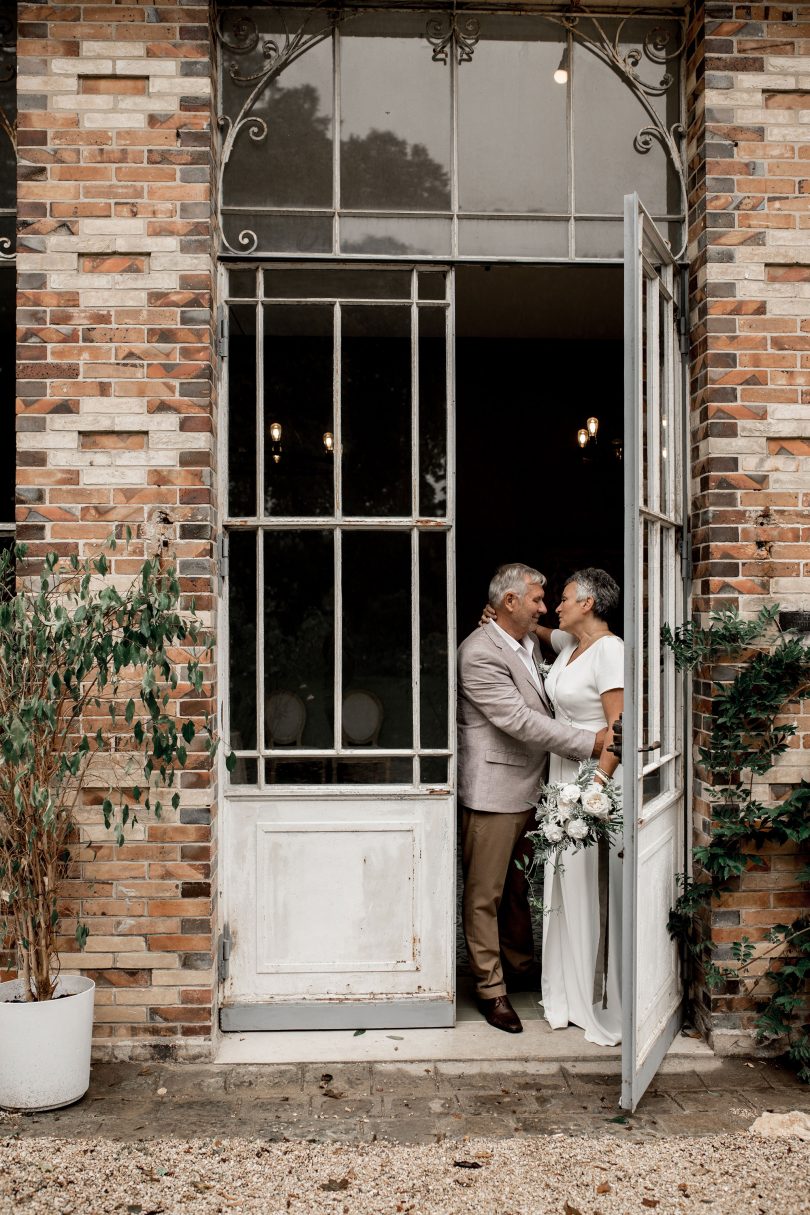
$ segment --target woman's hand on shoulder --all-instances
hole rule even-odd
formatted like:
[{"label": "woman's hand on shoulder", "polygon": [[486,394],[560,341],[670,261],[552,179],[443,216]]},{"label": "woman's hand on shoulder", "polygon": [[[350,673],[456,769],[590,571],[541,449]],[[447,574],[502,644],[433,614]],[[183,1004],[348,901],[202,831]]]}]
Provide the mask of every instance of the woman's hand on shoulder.
[{"label": "woman's hand on shoulder", "polygon": [[483,608],[481,617],[479,620],[479,626],[483,626],[489,623],[490,621],[495,619],[496,613],[491,604],[487,603]]}]

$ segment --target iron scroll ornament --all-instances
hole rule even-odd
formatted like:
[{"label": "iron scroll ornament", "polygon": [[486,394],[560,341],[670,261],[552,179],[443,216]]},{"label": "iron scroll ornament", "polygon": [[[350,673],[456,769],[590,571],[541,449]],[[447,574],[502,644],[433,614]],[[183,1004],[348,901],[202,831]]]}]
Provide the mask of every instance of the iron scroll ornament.
[{"label": "iron scroll ornament", "polygon": [[432,57],[433,62],[447,63],[451,46],[456,50],[459,64],[472,61],[474,50],[480,38],[480,21],[476,16],[458,14],[454,7],[453,11],[429,19],[426,26],[425,37],[433,48]]},{"label": "iron scroll ornament", "polygon": [[[224,175],[237,137],[244,130],[252,141],[260,144],[268,134],[267,121],[252,112],[254,104],[270,83],[289,66],[314,46],[331,37],[335,28],[344,18],[344,12],[320,7],[308,11],[303,24],[291,35],[283,10],[277,10],[283,25],[283,38],[263,38],[252,18],[241,15],[229,19],[227,10],[217,12],[215,26],[217,37],[225,52],[245,55],[260,47],[265,64],[252,73],[242,74],[236,62],[231,62],[226,69],[234,83],[250,86],[250,91],[235,119],[221,113],[218,119],[220,130],[225,133],[221,152],[218,184],[220,200],[224,197]],[[222,241],[230,252],[249,254],[254,253],[258,245],[258,235],[245,228],[237,237],[239,248],[233,247],[222,230]],[[320,13],[323,19],[314,30],[307,30],[314,11]]]},{"label": "iron scroll ornament", "polygon": [[[651,122],[639,130],[633,141],[636,152],[647,154],[656,143],[661,146],[672,166],[678,179],[684,232],[681,248],[672,254],[677,262],[684,256],[687,242],[688,196],[682,146],[686,131],[681,121],[668,125],[658,113],[652,99],[665,95],[676,79],[667,65],[679,61],[685,48],[687,33],[685,21],[678,22],[680,37],[673,48],[673,29],[658,25],[649,30],[639,46],[623,52],[621,45],[621,37],[626,24],[644,10],[636,10],[620,19],[611,38],[597,15],[577,4],[576,8],[560,14],[544,13],[538,15],[568,31],[574,39],[621,78],[645,110]],[[658,83],[643,79],[638,71],[645,59],[666,69]],[[583,18],[592,24],[596,36],[591,36],[581,25]]]},{"label": "iron scroll ornament", "polygon": [[[688,202],[685,168],[681,150],[686,131],[681,121],[668,125],[655,110],[654,99],[665,95],[675,79],[667,65],[679,61],[686,43],[686,25],[682,19],[676,23],[680,36],[674,46],[672,17],[668,22],[669,27],[655,26],[646,33],[640,45],[624,51],[620,41],[627,22],[646,11],[637,8],[619,20],[612,37],[597,15],[578,4],[558,13],[539,12],[535,15],[566,30],[581,45],[620,77],[644,109],[650,121],[637,132],[632,143],[639,154],[646,154],[658,143],[675,171],[679,186],[684,238],[674,260],[680,260],[686,251]],[[225,54],[245,55],[260,47],[264,62],[257,70],[243,75],[235,61],[226,66],[232,81],[251,88],[235,119],[220,113],[219,128],[225,132],[219,168],[219,198],[223,198],[224,177],[236,138],[245,130],[253,142],[260,143],[268,136],[267,122],[251,110],[269,84],[312,47],[331,37],[335,29],[358,10],[327,8],[323,2],[306,12],[302,25],[291,34],[282,8],[264,5],[278,13],[284,28],[283,38],[263,37],[251,16],[230,14],[228,9],[217,8],[214,29]],[[454,10],[428,20],[425,34],[435,61],[446,65],[451,45],[456,51],[459,63],[470,62],[480,38],[480,20],[472,13],[458,13]],[[223,243],[229,252],[251,254],[258,248],[258,235],[247,228],[238,234],[236,249],[222,232]],[[658,82],[643,79],[638,70],[645,60],[666,69]],[[322,18],[315,29],[308,29],[314,14]],[[592,33],[583,24],[583,20],[592,26]]]}]

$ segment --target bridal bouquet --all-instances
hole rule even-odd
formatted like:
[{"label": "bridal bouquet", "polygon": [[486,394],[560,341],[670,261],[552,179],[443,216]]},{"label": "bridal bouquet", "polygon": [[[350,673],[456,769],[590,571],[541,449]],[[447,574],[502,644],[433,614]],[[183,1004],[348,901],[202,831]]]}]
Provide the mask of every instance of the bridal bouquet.
[{"label": "bridal bouquet", "polygon": [[547,783],[541,789],[536,815],[538,826],[530,835],[534,843],[534,864],[541,864],[571,847],[577,850],[595,845],[602,839],[608,842],[622,830],[622,788],[610,778],[603,787],[593,780],[597,765],[595,760],[581,762],[577,775],[566,783]]}]

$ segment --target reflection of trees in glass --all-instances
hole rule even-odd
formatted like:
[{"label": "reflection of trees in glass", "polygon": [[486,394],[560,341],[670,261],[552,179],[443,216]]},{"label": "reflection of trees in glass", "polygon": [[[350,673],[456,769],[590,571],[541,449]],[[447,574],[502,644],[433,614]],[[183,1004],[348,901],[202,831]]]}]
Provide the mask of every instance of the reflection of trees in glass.
[{"label": "reflection of trees in glass", "polygon": [[[274,80],[254,105],[253,114],[267,122],[267,135],[260,143],[250,138],[247,125],[238,136],[224,179],[226,203],[287,207],[323,207],[332,205],[332,116],[319,113],[320,95],[317,88],[309,83],[286,89]],[[395,206],[401,209],[425,210],[446,209],[450,206],[450,185],[448,171],[432,158],[424,144],[410,144],[392,131],[373,129],[364,137],[353,135],[342,142],[342,204],[359,210]],[[392,252],[391,242],[385,241],[385,252]]]},{"label": "reflection of trees in glass", "polygon": [[431,158],[424,144],[410,144],[391,131],[373,129],[364,137],[353,135],[341,143],[341,185],[342,201],[345,206],[357,209],[369,209],[394,206],[399,209],[416,210],[448,210],[450,203],[450,186],[448,172]]},{"label": "reflection of trees in glass", "polygon": [[249,137],[249,124],[239,132],[224,180],[226,202],[291,207],[329,207],[332,202],[332,157],[331,116],[319,114],[320,95],[313,85],[303,85],[286,89],[273,80],[253,107],[253,114],[267,122],[267,136],[259,143]]}]

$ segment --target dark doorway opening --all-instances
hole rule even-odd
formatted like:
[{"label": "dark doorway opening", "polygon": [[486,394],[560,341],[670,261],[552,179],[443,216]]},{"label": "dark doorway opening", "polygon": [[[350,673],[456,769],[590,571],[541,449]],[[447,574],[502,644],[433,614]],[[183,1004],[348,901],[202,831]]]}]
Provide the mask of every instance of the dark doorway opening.
[{"label": "dark doorway opening", "polygon": [[[479,265],[456,270],[456,579],[458,640],[465,638],[477,625],[492,573],[501,563],[520,561],[540,569],[547,577],[545,625],[556,627],[556,609],[566,578],[580,567],[595,566],[605,569],[622,585],[624,521],[623,458],[623,267]],[[457,942],[459,1019],[476,1017],[459,907]],[[599,420],[596,441],[581,449],[576,434],[592,416]],[[538,1016],[538,996],[526,992],[515,1005],[521,1016]],[[543,919],[535,917],[535,951],[540,956]],[[610,628],[622,634],[621,603]]]},{"label": "dark doorway opening", "polygon": [[[504,561],[522,561],[541,569],[549,579],[546,600],[549,610],[545,623],[554,625],[554,612],[566,575],[588,564],[605,568],[621,584],[623,573],[623,327],[621,267],[524,266],[461,267],[456,271],[457,619],[459,641],[476,626],[491,573]],[[591,416],[600,420],[596,442],[581,450],[576,435]],[[620,629],[621,616],[611,626]]]}]

